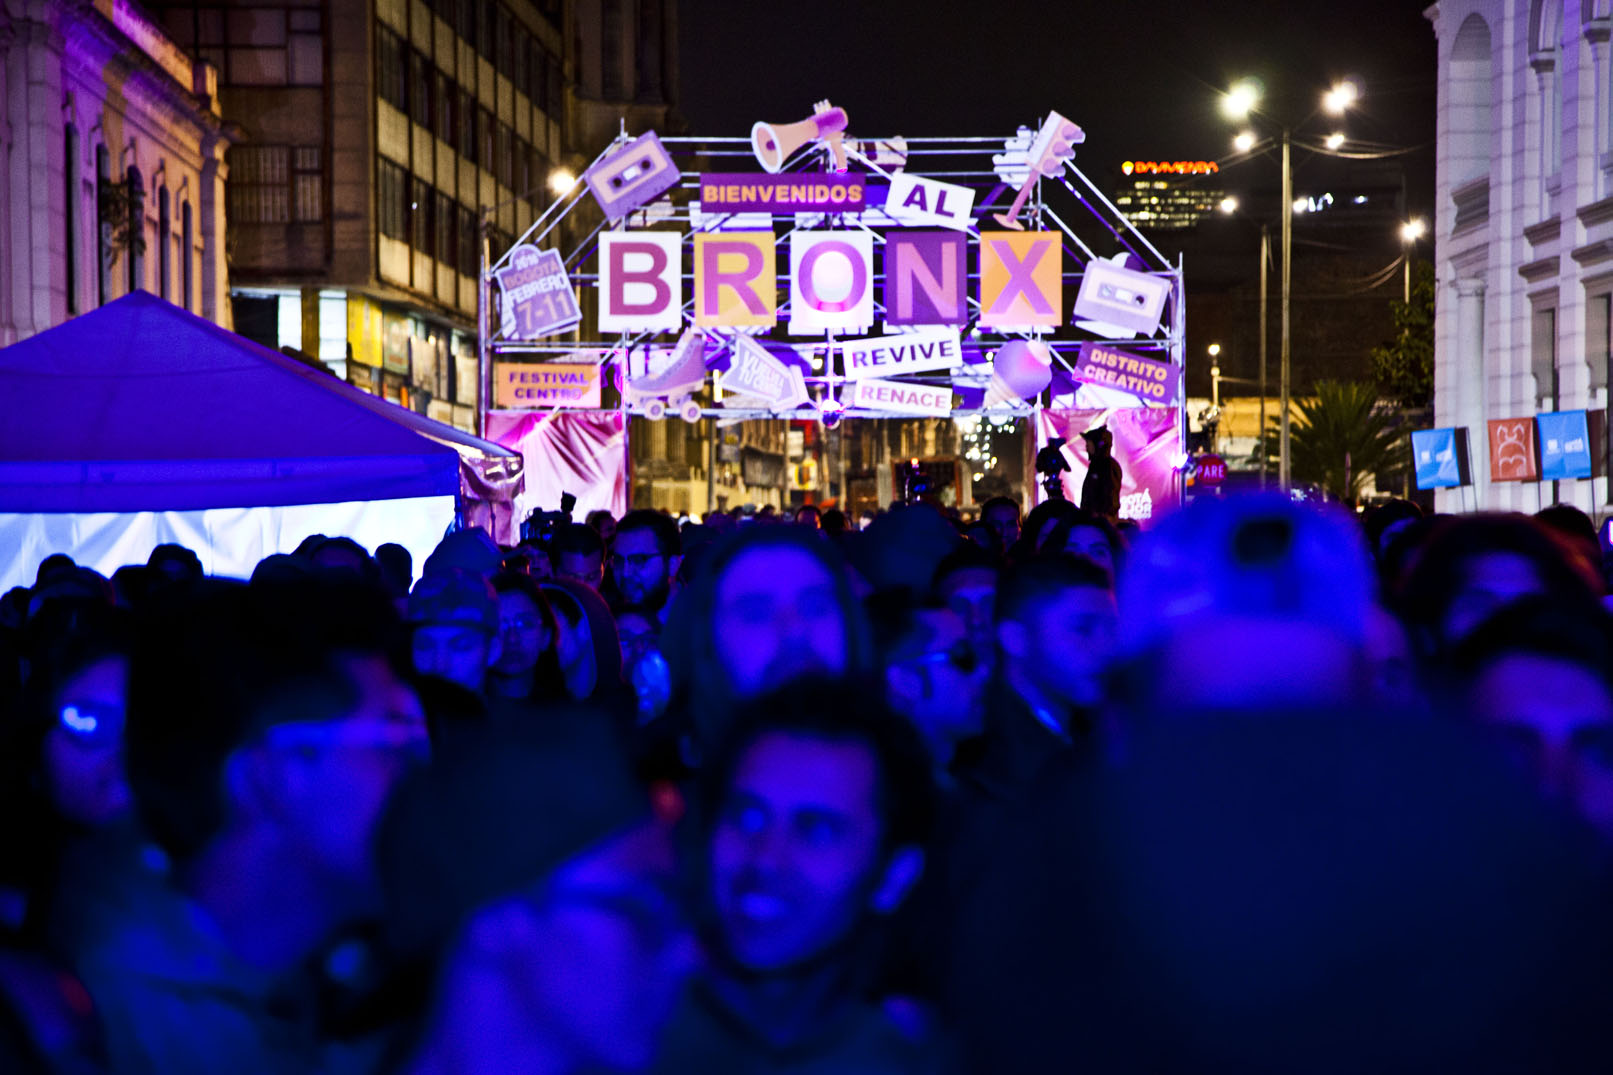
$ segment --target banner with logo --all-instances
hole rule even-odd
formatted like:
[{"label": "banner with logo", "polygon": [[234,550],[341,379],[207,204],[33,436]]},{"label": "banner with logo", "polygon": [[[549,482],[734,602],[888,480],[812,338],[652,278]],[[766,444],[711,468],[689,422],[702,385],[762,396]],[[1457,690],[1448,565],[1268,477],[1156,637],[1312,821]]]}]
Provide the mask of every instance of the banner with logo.
[{"label": "banner with logo", "polygon": [[1136,407],[1095,410],[1044,410],[1037,415],[1036,440],[1038,451],[1057,436],[1067,441],[1060,451],[1073,468],[1062,476],[1064,494],[1073,503],[1080,504],[1080,490],[1088,469],[1087,448],[1080,434],[1105,423],[1113,436],[1113,457],[1120,463],[1122,474],[1120,517],[1145,523],[1179,502],[1179,478],[1174,464],[1184,454],[1179,407]]}]

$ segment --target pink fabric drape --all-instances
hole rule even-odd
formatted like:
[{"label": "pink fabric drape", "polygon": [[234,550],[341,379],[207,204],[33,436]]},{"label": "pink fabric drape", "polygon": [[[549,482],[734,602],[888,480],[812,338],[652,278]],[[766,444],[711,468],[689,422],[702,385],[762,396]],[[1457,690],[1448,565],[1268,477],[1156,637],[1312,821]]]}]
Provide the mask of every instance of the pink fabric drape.
[{"label": "pink fabric drape", "polygon": [[541,413],[488,413],[486,438],[522,454],[524,461],[525,492],[518,502],[517,522],[534,509],[558,510],[562,493],[570,492],[578,498],[573,518],[580,522],[589,510],[606,509],[619,519],[627,510],[627,445],[623,415],[616,413],[554,411]]},{"label": "pink fabric drape", "polygon": [[[1035,438],[1038,450],[1054,437],[1063,437],[1067,442],[1061,451],[1073,469],[1062,476],[1065,495],[1073,503],[1079,503],[1081,487],[1088,469],[1086,444],[1079,434],[1106,423],[1114,438],[1113,454],[1122,467],[1121,518],[1132,518],[1144,525],[1179,503],[1180,488],[1174,464],[1183,451],[1179,408],[1134,407],[1124,408],[1040,411]],[[1039,480],[1036,485],[1038,500],[1042,499]]]}]

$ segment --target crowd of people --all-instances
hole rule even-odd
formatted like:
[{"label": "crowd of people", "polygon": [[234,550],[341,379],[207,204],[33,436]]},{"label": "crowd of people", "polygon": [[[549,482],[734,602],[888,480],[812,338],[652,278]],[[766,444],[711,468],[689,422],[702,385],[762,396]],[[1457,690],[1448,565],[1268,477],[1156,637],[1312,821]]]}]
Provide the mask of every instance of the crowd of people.
[{"label": "crowd of people", "polygon": [[712,513],[697,523],[646,510],[549,521],[511,548],[472,528],[451,531],[417,570],[405,549],[319,534],[240,579],[206,577],[196,552],[168,544],[108,577],[56,554],[0,601],[0,841],[0,1070],[69,1073],[742,1073],[1613,1071],[1613,566],[1589,517],[1562,505],[1536,515],[1431,516],[1400,500],[1359,515],[1272,495],[1199,499],[1141,529],[1055,499],[1030,510],[1000,497],[967,516],[917,503],[850,521],[837,509]]}]

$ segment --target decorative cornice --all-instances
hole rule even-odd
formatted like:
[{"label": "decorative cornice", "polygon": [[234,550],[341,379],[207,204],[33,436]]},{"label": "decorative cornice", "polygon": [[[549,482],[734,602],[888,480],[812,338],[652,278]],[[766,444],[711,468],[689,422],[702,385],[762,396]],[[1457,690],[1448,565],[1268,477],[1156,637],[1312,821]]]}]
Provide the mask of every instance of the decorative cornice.
[{"label": "decorative cornice", "polygon": [[1575,262],[1583,266],[1595,265],[1606,261],[1613,260],[1613,240],[1603,240],[1573,249],[1569,254]]},{"label": "decorative cornice", "polygon": [[1525,228],[1523,234],[1533,247],[1556,241],[1560,237],[1562,218],[1558,215]]},{"label": "decorative cornice", "polygon": [[1525,264],[1519,267],[1518,271],[1520,276],[1529,283],[1534,283],[1558,274],[1560,270],[1560,255],[1552,255]]},{"label": "decorative cornice", "polygon": [[1582,207],[1577,211],[1577,216],[1581,223],[1588,227],[1599,225],[1613,220],[1613,196]]},{"label": "decorative cornice", "polygon": [[1485,280],[1481,277],[1458,277],[1452,284],[1459,296],[1464,297],[1482,296],[1485,292],[1486,288]]},{"label": "decorative cornice", "polygon": [[1452,189],[1450,196],[1456,212],[1452,230],[1453,234],[1462,232],[1486,222],[1489,215],[1489,177],[1485,175]]}]

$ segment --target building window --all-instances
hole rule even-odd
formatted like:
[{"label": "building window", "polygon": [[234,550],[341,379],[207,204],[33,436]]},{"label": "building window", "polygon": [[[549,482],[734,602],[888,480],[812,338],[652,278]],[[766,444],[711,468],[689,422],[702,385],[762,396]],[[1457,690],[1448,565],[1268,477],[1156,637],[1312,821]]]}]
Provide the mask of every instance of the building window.
[{"label": "building window", "polygon": [[182,253],[181,273],[182,277],[182,294],[184,307],[188,310],[194,310],[194,239],[191,203],[187,200],[181,205]]},{"label": "building window", "polygon": [[477,28],[476,47],[479,54],[491,63],[495,61],[494,37],[496,24],[496,14],[498,7],[496,0],[482,0]]},{"label": "building window", "polygon": [[408,237],[405,203],[405,173],[401,167],[383,158],[379,160],[378,183],[379,202],[378,207],[380,232],[386,237],[406,241]]},{"label": "building window", "polygon": [[406,57],[407,51],[400,37],[383,27],[377,29],[377,79],[381,98],[401,111],[408,112]]},{"label": "building window", "polygon": [[1558,407],[1560,385],[1556,358],[1555,335],[1555,308],[1546,307],[1533,310],[1531,321],[1531,367],[1536,383],[1537,411],[1556,411]]},{"label": "building window", "polygon": [[323,175],[321,163],[322,149],[316,146],[298,146],[292,149],[293,219],[298,222],[317,222],[323,220]]},{"label": "building window", "polygon": [[407,239],[414,248],[420,251],[429,253],[430,229],[430,216],[432,204],[431,190],[422,180],[410,174],[407,178]]},{"label": "building window", "polygon": [[127,249],[128,287],[129,292],[143,288],[144,212],[144,197],[143,176],[138,166],[130,165],[127,169],[125,179],[128,201],[129,242]]},{"label": "building window", "polygon": [[624,30],[623,23],[622,0],[602,0],[601,6],[600,93],[607,98],[621,98],[625,93],[625,78],[622,42]]},{"label": "building window", "polygon": [[535,39],[529,39],[529,58],[526,66],[527,74],[527,83],[525,90],[532,104],[543,110],[548,112],[548,102],[546,80],[548,57],[541,43]]},{"label": "building window", "polygon": [[496,129],[496,141],[495,148],[498,182],[507,188],[513,187],[514,180],[513,151],[514,133],[506,124],[498,123]]},{"label": "building window", "polygon": [[457,210],[458,224],[458,265],[460,274],[473,277],[478,276],[480,265],[480,248],[476,215],[472,210],[461,205]]},{"label": "building window", "polygon": [[458,123],[458,153],[468,160],[475,161],[478,155],[478,121],[480,113],[469,90],[462,90],[459,98]]},{"label": "building window", "polygon": [[78,187],[79,156],[76,127],[70,124],[66,126],[64,134],[65,216],[65,253],[67,310],[70,314],[78,312],[78,254],[79,214]]},{"label": "building window", "polygon": [[459,96],[452,81],[446,73],[438,70],[435,74],[437,88],[436,135],[440,140],[450,146],[456,146],[455,115],[458,109]]},{"label": "building window", "polygon": [[436,83],[435,70],[429,59],[418,51],[408,50],[409,75],[408,82],[409,114],[415,123],[429,130],[433,127],[433,100]]},{"label": "building window", "polygon": [[528,89],[528,72],[531,44],[530,35],[523,25],[517,23],[514,29],[511,46],[513,50],[510,78],[518,92],[526,93]]},{"label": "building window", "polygon": [[515,43],[514,28],[509,11],[500,5],[496,11],[496,61],[495,65],[498,72],[506,78],[514,78],[514,47]]},{"label": "building window", "polygon": [[165,300],[170,299],[171,279],[171,252],[172,238],[171,233],[170,196],[165,186],[158,191],[158,252],[159,296]]},{"label": "building window", "polygon": [[477,41],[476,25],[479,0],[457,0],[457,17],[455,21],[457,35],[474,48]]},{"label": "building window", "polygon": [[110,171],[110,153],[105,145],[98,145],[96,149],[96,202],[98,210],[97,261],[98,272],[97,289],[97,305],[104,305],[110,297],[111,287],[110,271],[113,258],[112,240],[113,234],[113,224],[106,213],[99,210],[108,203],[108,191],[112,183]]},{"label": "building window", "polygon": [[231,170],[228,182],[228,205],[232,224],[274,224],[318,222],[323,219],[323,195],[322,150],[316,146],[237,146],[230,151]]},{"label": "building window", "polygon": [[496,157],[495,146],[497,126],[491,113],[484,109],[480,109],[478,122],[479,132],[479,164],[486,172],[493,173],[496,167]]},{"label": "building window", "polygon": [[455,265],[457,254],[453,238],[457,217],[455,204],[447,194],[437,191],[435,195],[433,258],[446,265]]}]

